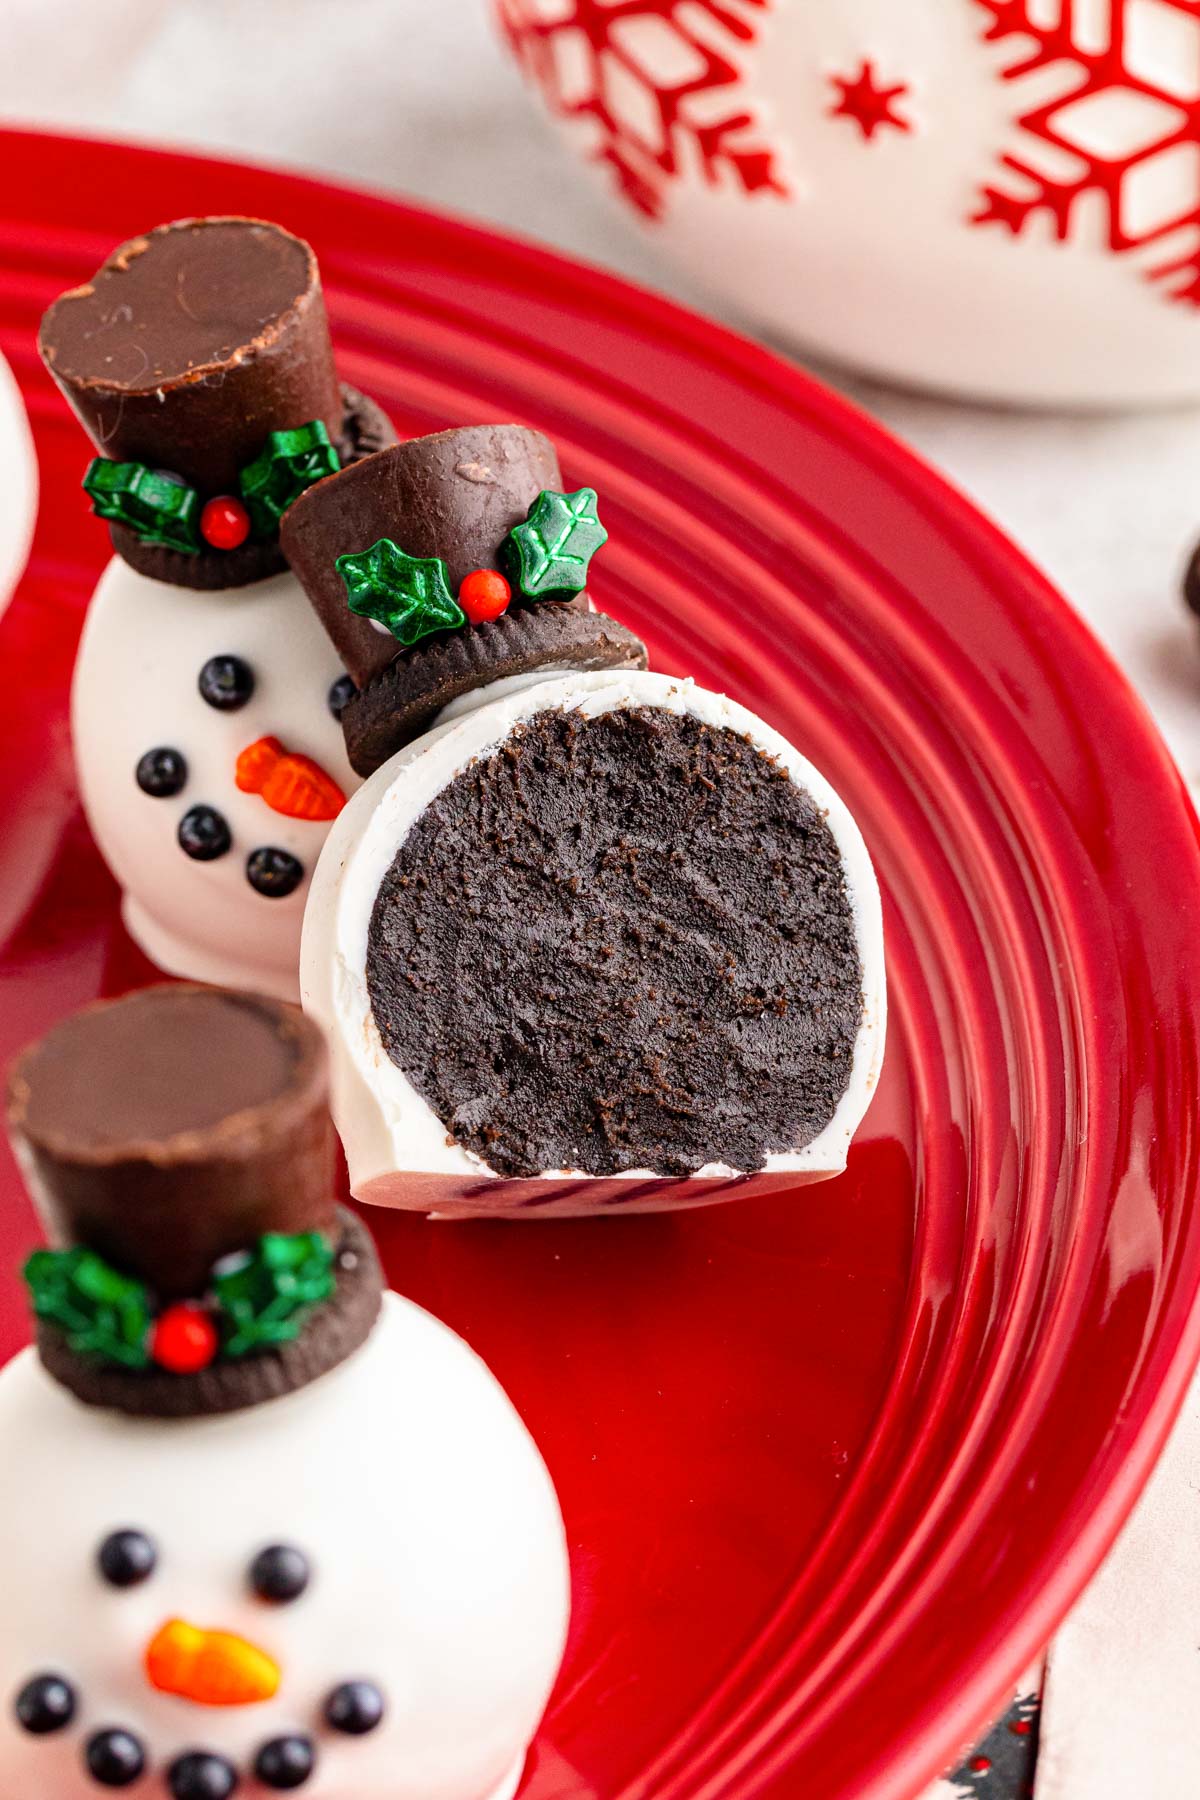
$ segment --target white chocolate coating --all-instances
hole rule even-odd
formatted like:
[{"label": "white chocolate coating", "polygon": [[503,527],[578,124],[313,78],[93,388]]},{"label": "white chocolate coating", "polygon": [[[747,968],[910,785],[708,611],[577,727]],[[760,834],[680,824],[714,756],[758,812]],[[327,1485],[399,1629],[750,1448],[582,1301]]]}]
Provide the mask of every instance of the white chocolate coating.
[{"label": "white chocolate coating", "polygon": [[[347,760],[340,726],[328,708],[328,690],[343,670],[301,588],[290,573],[237,589],[203,593],[151,580],[114,557],[100,580],[88,614],[75,671],[72,701],[74,751],[83,804],[103,856],[124,890],[123,913],[129,932],[151,958],[169,973],[296,998],[299,945],[306,889],[330,824],[286,817],[272,810],[259,795],[238,792],[233,773],[238,752],[264,735],[278,737],[286,751],[312,757],[348,795],[359,783]],[[223,653],[243,657],[255,674],[251,701],[236,711],[216,711],[201,698],[197,685],[200,669],[209,658]],[[230,852],[208,863],[190,859],[175,836],[182,815],[195,804],[208,804],[224,815],[234,839]],[[305,880],[286,897],[265,897],[250,887],[245,871],[248,854],[267,845],[289,852],[305,866]],[[184,791],[171,798],[149,797],[136,786],[135,768],[143,752],[162,745],[178,749],[188,762]]]},{"label": "white chocolate coating", "polygon": [[[849,1146],[878,1080],[884,1047],[886,1008],[881,909],[877,885],[862,835],[831,785],[790,744],[747,709],[684,680],[639,671],[570,676],[509,692],[439,726],[395,756],[367,781],[334,825],[314,878],[306,914],[301,960],[302,1003],[323,1027],[331,1047],[334,1115],[346,1151],[354,1194],[370,1202],[443,1212],[570,1214],[616,1204],[625,1212],[700,1203],[744,1193],[748,1182],[776,1187],[829,1177],[843,1170]],[[864,1008],[848,1086],[830,1123],[805,1147],[770,1155],[762,1169],[749,1175],[715,1162],[684,1182],[633,1169],[605,1179],[559,1169],[528,1180],[506,1180],[448,1136],[446,1126],[385,1052],[371,1010],[366,977],[369,926],[376,895],[397,850],[425,806],[473,760],[490,754],[518,723],[545,709],[560,708],[592,717],[625,707],[650,705],[740,732],[781,763],[824,812],[842,860],[863,971]]]},{"label": "white chocolate coating", "polygon": [[0,355],[0,615],[5,610],[26,563],[36,513],[37,491],[37,465],[23,401],[7,362]]},{"label": "white chocolate coating", "polygon": [[[307,1732],[317,1745],[318,1769],[302,1790],[307,1800],[503,1800],[513,1792],[562,1656],[569,1606],[569,1577],[562,1524],[551,1480],[528,1433],[494,1378],[459,1338],[415,1305],[393,1296],[364,1348],[334,1372],[293,1396],[228,1417],[182,1422],[141,1421],[84,1407],[51,1381],[29,1350],[0,1372],[0,1451],[8,1474],[0,1507],[0,1793],[91,1800],[103,1792],[83,1770],[83,1744],[99,1727],[124,1726],[144,1740],[149,1768],[136,1793],[165,1794],[164,1766],[192,1746],[227,1756],[256,1795],[250,1772],[257,1747],[280,1734]],[[208,1708],[152,1691],[141,1669],[142,1652],[157,1629],[170,1617],[244,1636],[280,1663],[283,1679],[275,1700],[236,1708]],[[62,1673],[79,1691],[77,1720],[55,1736],[29,1737],[15,1723],[11,1700],[31,1674]],[[301,1548],[314,1568],[308,1591],[290,1605],[266,1605],[247,1590],[247,1567],[259,1548],[281,1541]],[[158,1568],[143,1586],[114,1590],[97,1575],[94,1556],[107,1533],[128,1526],[148,1532],[158,1548]],[[371,1681],[386,1697],[386,1719],[370,1736],[344,1737],[322,1726],[323,1701],[334,1687],[354,1677]]]}]

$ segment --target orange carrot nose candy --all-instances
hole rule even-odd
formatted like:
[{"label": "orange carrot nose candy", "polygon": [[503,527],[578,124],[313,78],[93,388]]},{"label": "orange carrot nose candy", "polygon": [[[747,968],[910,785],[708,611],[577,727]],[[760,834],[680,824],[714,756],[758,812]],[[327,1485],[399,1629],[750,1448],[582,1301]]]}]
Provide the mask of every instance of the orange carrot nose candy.
[{"label": "orange carrot nose candy", "polygon": [[340,788],[313,759],[296,754],[284,756],[275,767],[263,788],[263,797],[274,810],[287,816],[308,820],[330,820],[336,817],[345,803],[345,796]]},{"label": "orange carrot nose candy", "polygon": [[177,1619],[164,1624],[146,1648],[144,1663],[147,1680],[155,1690],[210,1707],[244,1706],[268,1701],[279,1691],[281,1668],[268,1654],[241,1637],[218,1631],[206,1631]]},{"label": "orange carrot nose candy", "polygon": [[274,811],[286,816],[308,821],[328,821],[336,817],[346,802],[343,791],[315,760],[303,755],[287,753],[278,738],[266,735],[239,752],[235,769],[236,784],[240,791],[259,794]]},{"label": "orange carrot nose candy", "polygon": [[268,778],[285,754],[281,740],[272,736],[264,736],[246,747],[238,755],[235,767],[235,780],[239,791],[260,795]]}]

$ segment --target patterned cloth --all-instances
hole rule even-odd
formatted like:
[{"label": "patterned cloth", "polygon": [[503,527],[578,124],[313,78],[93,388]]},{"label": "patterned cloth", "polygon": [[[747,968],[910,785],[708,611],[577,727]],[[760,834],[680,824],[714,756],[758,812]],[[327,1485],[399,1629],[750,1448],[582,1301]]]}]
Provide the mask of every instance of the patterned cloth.
[{"label": "patterned cloth", "polygon": [[1039,1743],[1041,1669],[1030,1672],[1019,1686],[1008,1709],[973,1750],[925,1796],[925,1800],[1032,1800]]}]

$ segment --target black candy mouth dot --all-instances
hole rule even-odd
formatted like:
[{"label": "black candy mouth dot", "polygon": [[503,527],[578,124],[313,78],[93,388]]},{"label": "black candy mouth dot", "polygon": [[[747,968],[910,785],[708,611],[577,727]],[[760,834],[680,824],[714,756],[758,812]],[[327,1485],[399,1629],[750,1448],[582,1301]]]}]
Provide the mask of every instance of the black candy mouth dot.
[{"label": "black candy mouth dot", "polygon": [[56,1672],[43,1671],[30,1676],[24,1683],[15,1698],[14,1713],[18,1724],[23,1731],[34,1736],[53,1735],[67,1728],[74,1720],[78,1707],[78,1696],[73,1684],[64,1676]]},{"label": "black candy mouth dot", "polygon": [[316,1751],[311,1739],[299,1733],[278,1736],[266,1742],[257,1753],[254,1764],[254,1775],[258,1782],[272,1790],[293,1790],[304,1786],[314,1773],[316,1766]]},{"label": "black candy mouth dot", "polygon": [[162,745],[147,750],[139,759],[135,768],[135,780],[142,792],[154,799],[172,798],[182,792],[187,780],[188,768],[184,754],[171,746]]},{"label": "black candy mouth dot", "polygon": [[166,1772],[167,1788],[173,1800],[229,1800],[239,1786],[239,1776],[234,1766],[223,1756],[201,1749],[191,1749],[177,1756],[170,1764]]},{"label": "black candy mouth dot", "polygon": [[374,1731],[382,1723],[386,1710],[386,1702],[380,1689],[371,1682],[363,1679],[354,1679],[343,1682],[333,1689],[327,1698],[324,1709],[325,1722],[330,1729],[345,1735],[362,1736]]},{"label": "black candy mouth dot", "polygon": [[121,1727],[107,1727],[94,1732],[88,1739],[84,1748],[85,1767],[98,1786],[109,1788],[125,1788],[140,1780],[146,1769],[147,1760],[144,1746],[135,1734]]},{"label": "black candy mouth dot", "polygon": [[181,849],[191,859],[202,862],[213,861],[229,853],[232,846],[232,834],[225,818],[216,808],[206,804],[197,804],[188,809],[179,822],[177,829],[177,840]]}]

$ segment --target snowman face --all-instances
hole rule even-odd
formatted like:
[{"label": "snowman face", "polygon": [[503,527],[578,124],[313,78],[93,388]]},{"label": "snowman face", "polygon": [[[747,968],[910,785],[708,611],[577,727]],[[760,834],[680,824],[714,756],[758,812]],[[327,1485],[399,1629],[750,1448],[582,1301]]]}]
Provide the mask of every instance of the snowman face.
[{"label": "snowman face", "polygon": [[296,997],[299,936],[309,879],[333,817],[358,782],[346,758],[338,716],[348,691],[345,675],[298,583],[288,574],[239,589],[200,593],[147,579],[116,558],[101,579],[89,613],[73,683],[74,755],[85,807],[100,848],[125,891],[125,923],[151,958],[173,973]]},{"label": "snowman face", "polygon": [[[218,1713],[235,1708],[250,1708],[276,1698],[283,1680],[283,1668],[273,1655],[245,1636],[171,1617],[146,1642],[141,1665],[146,1684],[152,1690]],[[71,1728],[83,1698],[63,1674],[44,1670],[30,1676],[15,1698],[14,1711],[18,1726],[32,1737],[50,1737]],[[245,1586],[265,1607],[294,1605],[309,1587],[313,1573],[309,1558],[296,1545],[278,1544],[263,1547],[247,1562]],[[124,1527],[107,1534],[95,1551],[95,1577],[120,1592],[148,1584],[159,1574],[159,1550],[152,1536],[136,1527]],[[147,1769],[147,1748],[135,1731],[120,1723],[94,1729],[84,1741],[84,1767],[98,1786],[126,1787],[140,1779]],[[242,1776],[236,1765],[219,1751],[191,1748],[172,1759],[164,1774],[174,1800],[215,1800],[234,1793]],[[317,1770],[318,1744],[312,1733],[294,1731],[263,1740],[254,1757],[253,1774],[265,1789],[289,1789],[308,1785]],[[380,1728],[387,1710],[384,1694],[376,1684],[361,1678],[337,1682],[323,1701],[319,1723],[327,1730],[360,1737]]]},{"label": "snowman face", "polygon": [[53,1385],[28,1352],[0,1375],[0,1444],[21,1446],[9,1465],[21,1469],[0,1501],[0,1581],[6,1594],[0,1660],[0,1792],[88,1800],[111,1786],[187,1800],[300,1788],[314,1800],[488,1800],[511,1789],[561,1656],[568,1600],[561,1525],[550,1481],[526,1432],[493,1379],[461,1342],[417,1308],[392,1298],[366,1347],[338,1370],[296,1395],[225,1419],[154,1423],[89,1411]]}]

